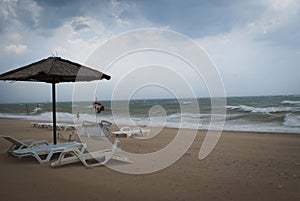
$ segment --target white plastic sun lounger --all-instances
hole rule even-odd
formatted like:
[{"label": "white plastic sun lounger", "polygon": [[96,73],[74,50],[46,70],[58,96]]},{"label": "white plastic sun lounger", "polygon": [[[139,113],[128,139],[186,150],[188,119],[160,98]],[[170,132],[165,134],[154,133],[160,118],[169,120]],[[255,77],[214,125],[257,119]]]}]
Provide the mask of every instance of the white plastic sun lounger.
[{"label": "white plastic sun lounger", "polygon": [[35,127],[48,128],[52,128],[53,126],[53,124],[49,122],[31,122],[31,124]]},{"label": "white plastic sun lounger", "polygon": [[[61,131],[65,131],[69,129],[73,129],[73,131],[77,127],[81,126],[81,124],[77,124],[65,123],[56,123],[56,127]],[[31,123],[34,127],[49,128],[53,128],[53,123],[49,122],[31,122]]]},{"label": "white plastic sun lounger", "polygon": [[81,136],[95,137],[99,137],[104,139],[109,138],[109,137],[111,133],[112,123],[108,121],[103,120],[99,123],[90,122],[86,121],[83,121],[82,125],[79,130],[81,131],[79,132]]},{"label": "white plastic sun lounger", "polygon": [[47,140],[42,140],[38,141],[29,139],[27,140],[19,140],[10,136],[8,136],[0,135],[2,138],[8,141],[13,144],[5,151],[10,154],[11,154],[13,150],[24,149],[22,148],[27,148],[40,145],[47,145],[49,144]]},{"label": "white plastic sun lounger", "polygon": [[59,159],[56,161],[51,163],[51,166],[54,167],[70,164],[75,163],[80,161],[81,162],[88,168],[104,165],[111,159],[123,162],[129,163],[131,162],[127,157],[116,154],[119,150],[118,146],[119,142],[120,141],[116,140],[112,148],[113,149],[107,149],[83,154],[81,151],[76,148],[72,148],[64,151],[60,154]]},{"label": "white plastic sun lounger", "polygon": [[57,137],[60,139],[64,140],[65,141],[80,141],[80,139],[76,131],[72,131],[71,133],[66,136],[68,137],[64,136],[66,135],[60,132],[57,133]]},{"label": "white plastic sun lounger", "polygon": [[77,128],[75,127],[80,127],[81,125],[82,124],[77,124],[63,123],[57,123],[56,125],[58,129],[62,130],[60,131],[65,131],[70,129],[74,130]]},{"label": "white plastic sun lounger", "polygon": [[[30,147],[22,149],[13,150],[12,153],[13,156],[19,157],[19,158],[28,156],[32,156],[38,160],[41,164],[49,161],[53,155],[53,154],[58,153],[60,153],[67,149],[73,148],[77,148],[82,154],[85,151],[86,145],[82,143],[76,142],[67,142],[65,143],[45,145],[42,145]],[[45,156],[43,160],[41,156]]]},{"label": "white plastic sun lounger", "polygon": [[139,127],[132,128],[132,129],[129,127],[123,127],[118,131],[112,132],[113,134],[118,135],[126,135],[127,137],[131,137],[140,136],[140,137],[144,136],[148,136],[150,134],[150,130],[148,129],[143,129]]}]

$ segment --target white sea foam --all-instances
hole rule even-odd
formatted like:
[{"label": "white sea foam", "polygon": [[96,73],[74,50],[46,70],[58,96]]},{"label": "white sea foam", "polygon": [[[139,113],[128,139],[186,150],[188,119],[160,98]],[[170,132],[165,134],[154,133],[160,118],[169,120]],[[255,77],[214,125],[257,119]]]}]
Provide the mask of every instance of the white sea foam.
[{"label": "white sea foam", "polygon": [[295,101],[285,100],[280,103],[284,104],[288,104],[295,105],[299,105],[300,103],[300,101]]},{"label": "white sea foam", "polygon": [[[52,112],[44,112],[46,113],[42,113],[34,115],[18,114],[4,113],[0,113],[0,117],[5,118],[25,119],[28,120],[45,121],[52,121]],[[74,117],[74,115],[70,113],[62,112],[58,112],[57,111],[56,116],[57,121],[64,121],[68,122],[73,121]]]},{"label": "white sea foam", "polygon": [[42,109],[43,108],[38,107],[36,108],[34,108],[30,114],[33,115],[40,113],[41,113]]},{"label": "white sea foam", "polygon": [[187,118],[200,118],[204,115],[200,114],[185,113],[181,113],[177,112],[178,113],[175,113],[168,115],[167,119],[171,120],[172,119]]},{"label": "white sea foam", "polygon": [[283,126],[284,124],[284,126],[293,127],[300,127],[300,116],[290,113],[287,113],[284,118]]},{"label": "white sea foam", "polygon": [[299,109],[300,108],[290,107],[265,107],[261,108],[257,107],[253,107],[244,105],[241,105],[237,106],[226,106],[226,108],[232,110],[236,110],[245,112],[256,113],[262,113],[267,114],[281,112],[287,112],[298,111]]}]

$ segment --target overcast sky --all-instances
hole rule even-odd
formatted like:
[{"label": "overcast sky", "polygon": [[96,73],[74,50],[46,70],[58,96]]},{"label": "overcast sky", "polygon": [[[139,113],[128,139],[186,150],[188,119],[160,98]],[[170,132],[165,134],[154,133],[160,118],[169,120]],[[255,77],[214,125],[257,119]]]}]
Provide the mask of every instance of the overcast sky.
[{"label": "overcast sky", "polygon": [[[15,68],[50,56],[54,54],[83,64],[91,53],[105,41],[118,34],[136,29],[147,28],[162,28],[181,33],[195,41],[206,51],[215,64],[223,81],[227,96],[272,95],[300,94],[300,0],[253,0],[249,1],[239,0],[151,0],[128,0],[122,1],[98,0],[89,0],[85,1],[79,0],[0,0],[0,74]],[[43,83],[18,83],[0,82],[0,102],[28,102],[51,101],[51,86]],[[73,84],[60,84],[57,91],[58,95],[58,101],[70,101],[72,97]],[[114,82],[101,81],[101,89],[111,89]],[[111,94],[103,92],[102,99],[109,99]],[[196,96],[206,96],[207,94],[200,92]],[[165,96],[158,93],[156,98]],[[155,93],[150,95],[155,98]]]}]

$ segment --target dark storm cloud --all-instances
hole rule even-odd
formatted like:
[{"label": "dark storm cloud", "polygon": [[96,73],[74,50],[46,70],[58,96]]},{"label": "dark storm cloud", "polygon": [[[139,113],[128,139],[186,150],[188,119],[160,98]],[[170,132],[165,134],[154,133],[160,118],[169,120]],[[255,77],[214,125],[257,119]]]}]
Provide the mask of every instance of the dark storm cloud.
[{"label": "dark storm cloud", "polygon": [[[172,30],[180,32],[192,38],[199,38],[209,36],[229,33],[235,29],[246,31],[247,24],[256,23],[261,20],[265,21],[265,22],[273,20],[280,11],[273,11],[269,13],[273,8],[270,2],[254,0],[252,1],[230,0],[174,0],[154,0],[150,1],[146,0],[126,0],[127,3],[135,5],[134,9],[126,10],[120,14],[120,18],[130,21],[134,21],[138,17],[142,17],[157,26],[166,26],[171,28]],[[300,25],[299,23],[300,15],[298,10],[296,15],[285,24],[280,25],[280,27],[266,32],[267,33],[253,33],[253,40],[264,41],[271,45],[299,47],[300,43]]]},{"label": "dark storm cloud", "polygon": [[[34,1],[27,1],[3,2],[3,5],[1,5],[2,12],[0,12],[0,31],[4,31],[6,26],[7,27],[15,23],[21,23],[26,28],[33,31],[37,30],[41,34],[47,36],[51,36],[52,31],[57,28],[63,25],[66,21],[70,21],[74,18],[82,16],[98,16],[100,21],[110,17],[111,13],[110,12],[111,2],[107,0],[97,1],[91,1],[71,0],[73,1],[65,0],[38,0]],[[77,24],[74,24],[74,31],[79,30],[86,27],[86,25],[81,23]]]},{"label": "dark storm cloud", "polygon": [[[174,30],[182,33],[193,38],[198,38],[225,33],[227,33],[238,27],[239,28],[258,19],[263,16],[267,6],[258,0],[249,1],[233,0],[154,0],[127,0],[117,1],[103,0],[99,1],[91,0],[84,1],[78,0],[36,0],[34,1],[27,1],[5,2],[1,9],[6,9],[7,16],[3,16],[3,12],[0,13],[0,32],[5,30],[5,27],[17,21],[24,25],[24,27],[33,31],[38,29],[38,33],[45,36],[51,36],[53,31],[57,28],[61,27],[65,22],[72,22],[71,26],[75,32],[90,27],[87,23],[74,20],[79,17],[90,17],[102,23],[108,28],[114,30],[117,24],[117,19],[121,19],[134,25],[129,28],[143,28],[148,26],[161,27],[167,26]],[[299,46],[299,25],[295,26],[298,22],[294,22],[290,25],[286,25],[283,29],[279,29],[260,36],[254,36],[258,40],[266,40],[271,43],[274,43],[295,45],[295,41]],[[28,3],[35,4],[41,9],[35,13],[25,8]],[[148,23],[140,23],[143,19]]]},{"label": "dark storm cloud", "polygon": [[28,7],[28,2],[24,1],[8,1],[4,2],[1,2],[0,9],[1,7],[0,18],[0,31],[6,31],[6,27],[17,22],[24,24],[25,27],[29,29],[33,29],[37,26],[37,22],[35,18],[36,17],[32,11],[33,7]]},{"label": "dark storm cloud", "polygon": [[72,29],[76,32],[90,27],[90,24],[86,21],[81,20],[81,18],[88,18],[98,22],[98,23],[103,25],[103,31],[110,30],[114,30],[118,29],[118,24],[116,16],[122,13],[124,8],[121,7],[121,5],[113,5],[113,2],[108,0],[95,1],[91,0],[85,1],[62,1],[64,2],[56,1],[52,2],[44,1],[39,2],[39,5],[43,7],[43,11],[40,16],[39,23],[40,34],[47,36],[51,35],[51,31],[61,26],[66,22],[71,24]]},{"label": "dark storm cloud", "polygon": [[[258,17],[259,13],[261,13],[262,7],[252,1],[222,0],[213,0],[209,1],[205,0],[198,0],[200,1],[189,0],[185,1],[179,0],[145,1],[126,1],[135,3],[139,12],[145,16],[149,21],[162,26],[169,26],[174,30],[184,33],[192,37],[199,37],[221,33],[230,31],[233,27],[250,21]],[[134,13],[127,11],[122,14],[121,17],[130,19],[136,17]]]},{"label": "dark storm cloud", "polygon": [[[114,7],[114,2],[109,0],[95,1],[91,0],[85,1],[77,0],[73,1],[61,0],[36,0],[35,2],[41,9],[38,15],[34,16],[30,11],[26,10],[22,4],[26,4],[26,1],[19,1],[15,7],[17,15],[16,19],[32,30],[38,29],[42,33],[51,34],[51,31],[61,26],[64,22],[69,21],[73,18],[83,16],[90,16],[102,22],[109,27],[113,27],[115,24],[116,16],[127,21],[132,21],[136,23],[140,19],[144,19],[149,22],[152,26],[170,26],[171,29],[181,32],[191,37],[201,37],[221,33],[228,32],[234,27],[257,18],[260,13],[262,8],[253,1],[221,0],[197,0],[199,1],[189,0],[184,1],[179,0],[141,1],[137,0],[115,1],[115,5],[120,4]],[[73,27],[75,31],[87,26],[83,24],[79,24]]]},{"label": "dark storm cloud", "polygon": [[[40,21],[39,26],[42,28],[52,29],[61,26],[65,21],[75,17],[86,16],[101,16],[100,20],[105,20],[105,15],[106,17],[111,14],[110,12],[111,2],[108,0],[103,0],[99,1],[91,0],[84,1],[80,0],[71,1],[67,0],[56,0],[52,1],[42,0],[36,0],[36,2],[44,9],[40,16]],[[86,24],[78,23],[74,22],[74,30],[79,30],[88,26]]]},{"label": "dark storm cloud", "polygon": [[39,28],[44,29],[54,29],[59,27],[67,20],[73,17],[75,17],[83,15],[84,13],[82,9],[82,4],[84,4],[84,1],[37,1],[38,5],[42,7],[42,11],[39,17]]},{"label": "dark storm cloud", "polygon": [[81,0],[71,0],[73,1],[67,0],[35,0],[38,4],[44,7],[59,7],[64,6],[70,4],[70,1],[73,5],[73,3],[77,4],[79,2],[84,2]]}]

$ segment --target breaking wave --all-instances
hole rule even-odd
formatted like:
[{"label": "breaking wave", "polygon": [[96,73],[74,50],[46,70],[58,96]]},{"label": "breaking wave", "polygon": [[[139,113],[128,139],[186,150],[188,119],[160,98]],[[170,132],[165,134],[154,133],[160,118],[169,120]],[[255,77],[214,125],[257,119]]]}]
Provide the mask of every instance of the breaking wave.
[{"label": "breaking wave", "polygon": [[[96,118],[93,107],[89,102],[79,102],[75,104],[69,103],[58,103],[57,112],[57,122],[89,121],[93,122],[101,120],[105,120],[127,126],[162,126],[175,128],[214,129],[219,129],[212,127],[225,119],[225,123],[224,130],[248,131],[267,132],[296,133],[300,133],[300,96],[291,97],[289,96],[277,96],[275,97],[238,97],[228,98],[227,115],[223,115],[211,114],[211,105],[209,99],[199,99],[198,102],[201,113],[194,111],[193,100],[185,99],[178,100],[174,99],[150,100],[133,100],[130,104],[130,114],[129,118],[126,112],[127,105],[123,106],[123,102],[116,102],[120,108],[117,116],[112,114],[110,101],[105,102],[105,110]],[[25,104],[4,104],[0,105],[0,118],[9,118],[24,119],[32,121],[52,121],[52,107],[51,103],[44,103],[40,104],[41,110],[35,114],[29,112],[36,107],[36,102],[31,104]],[[149,116],[148,112],[153,105],[160,105],[165,109],[165,114],[155,113],[155,118]],[[180,109],[183,105],[187,109],[185,113]],[[78,120],[76,113],[79,113],[80,118]],[[209,122],[214,121],[211,128]],[[74,108],[74,114],[71,113]]]},{"label": "breaking wave", "polygon": [[[33,115],[20,114],[8,113],[0,113],[0,118],[6,118],[23,119],[29,120],[44,121],[52,121],[52,112],[43,112],[45,113],[41,113]],[[69,122],[74,120],[75,116],[73,114],[65,112],[57,112],[56,115],[57,121],[65,121]]]},{"label": "breaking wave", "polygon": [[295,101],[285,100],[280,103],[285,104],[297,105],[300,105],[300,101]]},{"label": "breaking wave", "polygon": [[253,107],[244,105],[241,105],[237,106],[226,106],[227,109],[231,110],[235,110],[244,112],[257,113],[262,113],[266,114],[282,112],[288,112],[299,111],[299,108],[291,107]]},{"label": "breaking wave", "polygon": [[284,119],[283,125],[285,126],[292,127],[300,127],[300,116],[298,115],[293,114],[291,113],[287,113],[284,118]]}]

